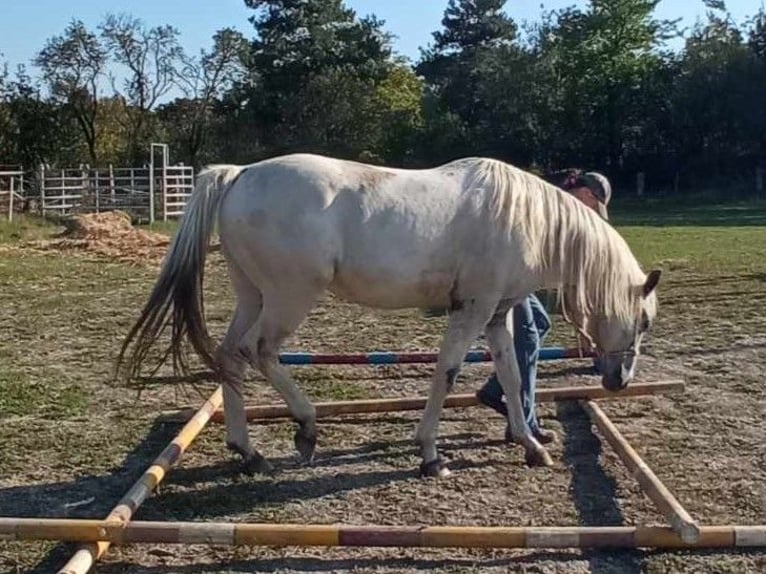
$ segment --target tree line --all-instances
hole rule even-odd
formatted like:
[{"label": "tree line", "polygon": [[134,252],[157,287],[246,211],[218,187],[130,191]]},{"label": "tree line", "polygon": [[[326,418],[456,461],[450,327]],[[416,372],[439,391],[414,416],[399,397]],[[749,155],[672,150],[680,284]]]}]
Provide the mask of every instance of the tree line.
[{"label": "tree line", "polygon": [[763,8],[740,24],[734,21],[721,0],[704,0],[707,16],[682,35],[681,23],[656,18],[657,0],[590,0],[586,6],[542,12],[536,22],[519,24],[504,12],[505,0],[449,0],[440,26],[414,64],[395,54],[384,22],[373,16],[359,16],[341,0],[243,0],[251,10],[252,35],[225,28],[216,33],[209,48],[190,55],[180,48],[179,33],[172,25],[152,27],[129,15],[108,15],[94,31],[75,19],[61,34],[49,38],[33,60],[34,76],[24,65],[13,71],[0,65],[0,164],[100,165],[145,163],[150,141],[169,142],[174,160],[197,166],[210,162],[249,162],[293,151],[315,152],[371,162],[412,167],[432,166],[461,156],[491,156],[540,172],[576,166],[603,171],[618,185],[634,185],[637,173],[644,173],[648,191],[691,192],[718,187],[749,193],[756,189],[756,173],[766,167],[766,13]]}]

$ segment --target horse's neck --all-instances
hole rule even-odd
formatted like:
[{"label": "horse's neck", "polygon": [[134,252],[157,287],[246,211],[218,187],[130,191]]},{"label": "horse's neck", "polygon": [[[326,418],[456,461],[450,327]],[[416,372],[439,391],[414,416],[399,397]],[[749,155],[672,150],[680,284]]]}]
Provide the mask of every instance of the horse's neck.
[{"label": "horse's neck", "polygon": [[542,275],[547,284],[552,284],[578,289],[587,289],[586,282],[601,284],[611,275],[615,267],[623,266],[626,262],[618,256],[618,251],[612,243],[615,239],[608,225],[595,214],[572,199],[562,197],[557,212],[543,223],[548,226],[545,234],[546,240],[540,246],[545,263]]}]

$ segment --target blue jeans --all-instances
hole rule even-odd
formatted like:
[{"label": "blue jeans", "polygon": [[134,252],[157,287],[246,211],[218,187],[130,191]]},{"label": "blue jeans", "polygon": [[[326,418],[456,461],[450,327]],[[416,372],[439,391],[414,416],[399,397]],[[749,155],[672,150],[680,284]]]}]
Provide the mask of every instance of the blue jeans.
[{"label": "blue jeans", "polygon": [[[512,309],[514,332],[514,346],[521,377],[521,401],[525,422],[530,432],[534,433],[540,430],[535,411],[535,393],[538,357],[542,342],[550,330],[551,322],[542,304],[533,293]],[[494,372],[485,383],[482,392],[500,401],[503,395],[503,390]]]}]

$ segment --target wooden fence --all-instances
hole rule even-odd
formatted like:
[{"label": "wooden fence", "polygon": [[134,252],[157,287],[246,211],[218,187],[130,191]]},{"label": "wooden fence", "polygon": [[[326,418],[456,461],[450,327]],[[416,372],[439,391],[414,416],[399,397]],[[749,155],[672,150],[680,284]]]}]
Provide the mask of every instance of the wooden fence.
[{"label": "wooden fence", "polygon": [[67,214],[77,212],[100,212],[118,209],[128,212],[137,220],[153,222],[159,219],[166,220],[180,216],[192,191],[194,182],[194,169],[189,166],[160,166],[152,171],[149,167],[135,168],[115,168],[111,166],[105,169],[78,168],[60,169],[40,168],[35,175],[37,194],[42,214],[50,213]]},{"label": "wooden fence", "polygon": [[25,173],[21,170],[8,170],[6,171],[0,171],[0,213],[7,216],[8,221],[12,221],[15,212],[22,211],[25,192]]}]

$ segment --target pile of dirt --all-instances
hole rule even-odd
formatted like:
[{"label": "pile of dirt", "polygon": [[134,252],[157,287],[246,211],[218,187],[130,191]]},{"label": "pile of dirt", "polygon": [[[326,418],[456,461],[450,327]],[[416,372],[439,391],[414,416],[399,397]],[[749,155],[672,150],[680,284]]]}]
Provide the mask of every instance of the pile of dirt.
[{"label": "pile of dirt", "polygon": [[34,247],[49,250],[80,250],[122,261],[133,263],[160,262],[167,251],[170,239],[167,235],[140,229],[133,226],[130,216],[124,212],[118,210],[95,214],[80,214],[62,219],[60,223],[65,227],[65,231],[54,239],[35,243]]}]

